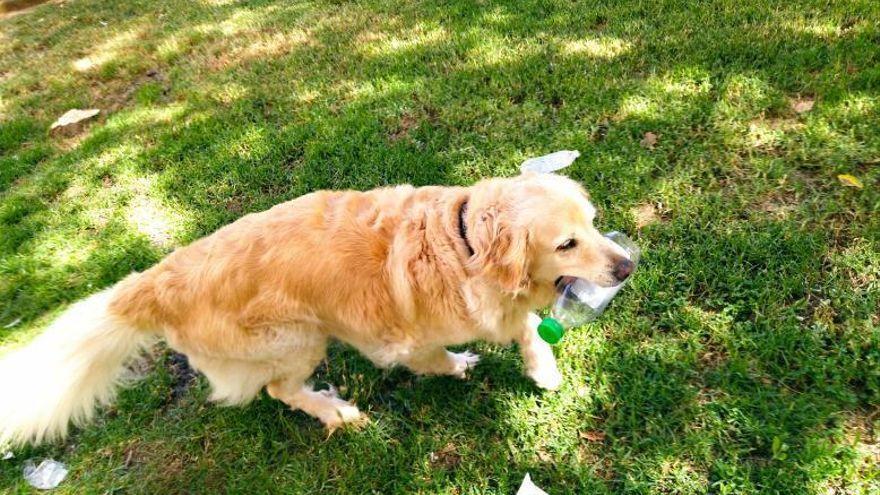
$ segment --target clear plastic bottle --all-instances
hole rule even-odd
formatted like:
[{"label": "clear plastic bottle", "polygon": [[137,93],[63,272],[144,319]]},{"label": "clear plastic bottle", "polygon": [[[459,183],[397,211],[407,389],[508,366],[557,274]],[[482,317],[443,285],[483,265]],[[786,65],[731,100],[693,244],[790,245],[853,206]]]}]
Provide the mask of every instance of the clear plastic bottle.
[{"label": "clear plastic bottle", "polygon": [[[557,287],[559,295],[550,312],[550,316],[542,320],[538,327],[538,332],[541,338],[551,344],[557,343],[563,336],[566,330],[580,326],[594,320],[603,313],[610,302],[631,276],[615,286],[609,287],[602,287],[585,279],[565,277]],[[607,233],[605,237],[614,242],[619,248],[621,253],[630,259],[634,263],[633,271],[637,267],[640,256],[640,251],[637,245],[624,234],[616,231]]]}]

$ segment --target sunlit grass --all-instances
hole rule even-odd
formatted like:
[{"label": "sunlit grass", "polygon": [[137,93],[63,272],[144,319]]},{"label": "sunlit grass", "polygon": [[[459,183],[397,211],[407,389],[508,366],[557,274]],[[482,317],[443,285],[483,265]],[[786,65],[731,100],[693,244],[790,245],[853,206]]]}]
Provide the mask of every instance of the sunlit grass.
[{"label": "sunlit grass", "polygon": [[141,29],[131,29],[115,35],[108,40],[89,50],[89,54],[72,62],[73,69],[79,72],[86,72],[99,69],[108,62],[117,59],[124,55],[124,51],[129,48],[140,39],[143,39],[144,34]]},{"label": "sunlit grass", "polygon": [[386,33],[380,32],[364,33],[358,38],[365,43],[360,49],[368,56],[385,56],[394,55],[401,51],[414,50],[424,47],[429,47],[448,40],[449,36],[445,29],[440,26],[431,26],[417,25],[412,29],[401,33],[397,36],[390,36]]},{"label": "sunlit grass", "polygon": [[632,47],[631,43],[618,38],[610,37],[603,37],[594,39],[582,39],[563,42],[563,52],[569,55],[586,55],[590,57],[602,59],[611,59],[629,51]]}]

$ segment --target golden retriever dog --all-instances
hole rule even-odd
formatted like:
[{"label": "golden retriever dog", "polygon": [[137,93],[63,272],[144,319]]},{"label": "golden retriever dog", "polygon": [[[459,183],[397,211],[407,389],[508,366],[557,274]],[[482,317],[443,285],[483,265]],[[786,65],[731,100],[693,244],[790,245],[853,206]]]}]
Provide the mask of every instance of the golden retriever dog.
[{"label": "golden retriever dog", "polygon": [[265,387],[271,396],[314,417],[331,429],[365,419],[358,409],[331,390],[315,391],[307,382],[333,338],[356,348],[379,367],[401,365],[418,374],[462,376],[479,361],[476,354],[447,352],[446,347],[481,340],[502,344],[518,343],[528,376],[545,389],[558,389],[562,379],[550,347],[536,335],[537,316],[531,312],[553,302],[560,277],[581,277],[609,287],[628,277],[633,264],[593,227],[595,211],[581,185],[560,175],[528,173],[517,177],[483,180],[470,187],[393,187],[366,191],[319,191],[247,216],[169,255],[162,262],[72,306],[28,346],[8,353],[0,362],[0,444],[36,443],[65,436],[70,422],[81,424],[92,416],[95,405],[111,401],[127,362],[158,337],[183,354],[211,383],[213,400],[229,404],[245,404]]}]

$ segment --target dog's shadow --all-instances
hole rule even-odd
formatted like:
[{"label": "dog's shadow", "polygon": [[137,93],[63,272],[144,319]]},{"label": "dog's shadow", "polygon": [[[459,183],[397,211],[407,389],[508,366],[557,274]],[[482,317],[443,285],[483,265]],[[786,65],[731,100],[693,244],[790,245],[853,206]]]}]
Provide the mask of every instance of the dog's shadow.
[{"label": "dog's shadow", "polygon": [[[523,368],[514,346],[503,348],[481,344],[450,348],[454,351],[476,349],[480,355],[480,363],[468,372],[468,376],[463,379],[445,376],[418,376],[401,366],[385,369],[377,368],[355,350],[344,345],[338,344],[330,347],[327,360],[315,371],[314,381],[318,387],[339,386],[348,398],[373,415],[384,417],[391,415],[408,422],[430,417],[432,422],[438,421],[449,426],[457,424],[469,424],[464,418],[467,414],[459,409],[480,410],[482,414],[491,415],[498,406],[494,399],[498,393],[513,394],[542,394],[541,390],[523,374]],[[443,422],[452,410],[459,414],[453,419]]]}]

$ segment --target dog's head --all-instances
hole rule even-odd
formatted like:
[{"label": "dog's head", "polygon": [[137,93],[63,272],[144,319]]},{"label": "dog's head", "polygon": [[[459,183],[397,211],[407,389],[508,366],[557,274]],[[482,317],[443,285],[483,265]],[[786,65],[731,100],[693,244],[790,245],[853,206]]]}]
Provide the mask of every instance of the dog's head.
[{"label": "dog's head", "polygon": [[470,199],[467,223],[475,254],[471,263],[489,277],[494,278],[504,291],[516,294],[530,290],[551,288],[561,279],[567,277],[583,278],[602,286],[616,285],[628,277],[634,265],[615,244],[604,237],[593,225],[596,212],[585,191],[577,182],[560,175],[527,173],[518,177],[507,179],[492,179],[476,184]]}]

